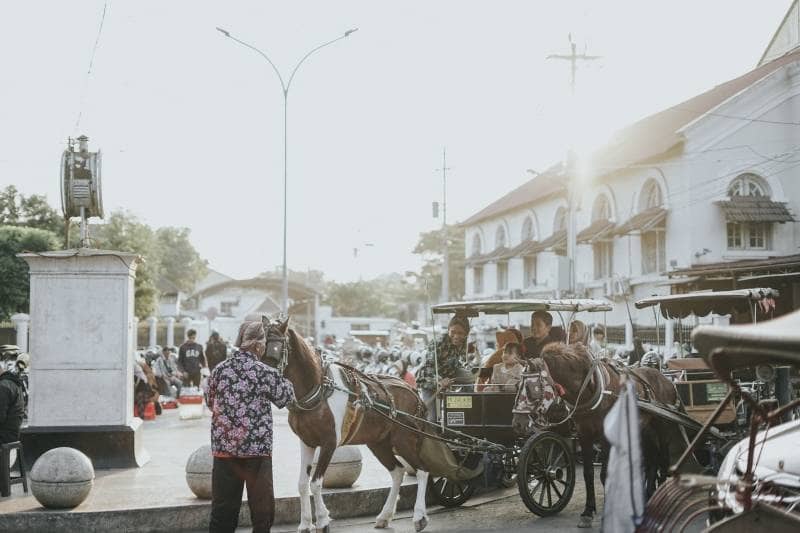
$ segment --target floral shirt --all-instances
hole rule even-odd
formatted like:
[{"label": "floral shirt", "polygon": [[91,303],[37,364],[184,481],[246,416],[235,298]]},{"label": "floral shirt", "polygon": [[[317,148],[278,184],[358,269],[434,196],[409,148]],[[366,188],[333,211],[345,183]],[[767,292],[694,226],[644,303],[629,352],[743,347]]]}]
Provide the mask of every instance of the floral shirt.
[{"label": "floral shirt", "polygon": [[236,351],[232,357],[218,364],[214,369],[208,381],[208,405],[212,412],[211,437],[212,453],[218,457],[257,457],[270,456],[272,451],[273,429],[271,402],[280,408],[284,407],[295,399],[293,385],[274,369],[259,361],[256,356],[248,352]]},{"label": "floral shirt", "polygon": [[465,367],[463,360],[466,346],[457,347],[450,340],[449,335],[444,335],[441,341],[434,347],[433,341],[429,344],[425,363],[418,375],[417,380],[417,386],[419,390],[423,390],[435,392],[437,387],[436,378],[436,373],[434,367],[434,358],[435,352],[438,363],[438,375],[439,379],[455,377],[458,370]]}]

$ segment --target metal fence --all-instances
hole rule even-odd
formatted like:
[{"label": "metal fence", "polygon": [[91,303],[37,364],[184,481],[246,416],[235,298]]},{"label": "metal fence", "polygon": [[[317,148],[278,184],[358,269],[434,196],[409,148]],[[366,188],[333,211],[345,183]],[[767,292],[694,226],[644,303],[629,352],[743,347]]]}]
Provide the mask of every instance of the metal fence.
[{"label": "metal fence", "polygon": [[[633,336],[640,339],[644,344],[659,345],[664,345],[666,328],[665,324],[661,323],[657,330],[655,326],[633,325]],[[606,329],[606,338],[608,343],[621,345],[625,345],[625,325],[619,326],[608,326]],[[693,326],[684,324],[680,325],[675,321],[673,324],[673,337],[674,341],[678,341],[689,342]]]},{"label": "metal fence", "polygon": [[0,345],[11,344],[16,344],[16,330],[13,323],[9,321],[0,321]]}]

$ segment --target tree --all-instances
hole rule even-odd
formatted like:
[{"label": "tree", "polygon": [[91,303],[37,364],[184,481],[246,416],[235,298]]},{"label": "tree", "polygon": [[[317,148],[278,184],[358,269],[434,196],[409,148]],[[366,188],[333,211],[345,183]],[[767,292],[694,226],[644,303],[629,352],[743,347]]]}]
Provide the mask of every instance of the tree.
[{"label": "tree", "polygon": [[[420,278],[428,279],[428,292],[431,300],[436,300],[441,293],[442,281],[442,265],[443,261],[442,248],[442,230],[434,230],[429,232],[421,233],[413,252],[422,256],[424,263],[421,270]],[[456,299],[463,295],[465,284],[465,253],[464,246],[465,234],[464,229],[458,226],[447,226],[448,239],[449,287],[449,300]]]},{"label": "tree", "polygon": [[47,201],[45,195],[33,195],[26,197],[19,193],[14,185],[10,185],[0,192],[0,225],[6,225],[35,228],[47,230],[61,236],[64,234],[64,219]]},{"label": "tree", "polygon": [[207,274],[207,263],[198,253],[190,241],[190,230],[186,228],[164,227],[157,230],[156,235],[163,277],[172,283],[185,293],[191,292],[197,282]]},{"label": "tree", "polygon": [[60,244],[57,235],[50,231],[40,229],[9,226],[0,226],[0,319],[5,319],[16,312],[28,312],[29,306],[29,270],[25,261],[15,255],[25,251],[32,252],[40,252],[60,249]]},{"label": "tree", "polygon": [[361,281],[346,283],[339,283],[333,282],[329,283],[323,299],[323,303],[331,306],[335,316],[384,316],[388,307],[377,285],[374,281]]},{"label": "tree", "polygon": [[133,214],[123,211],[116,211],[107,216],[105,224],[93,226],[93,245],[100,249],[114,250],[137,253],[143,257],[143,263],[138,265],[136,272],[135,287],[135,315],[141,319],[148,317],[156,312],[159,296],[156,284],[162,273],[162,267],[160,259],[160,248],[154,231],[147,225],[143,223]]}]

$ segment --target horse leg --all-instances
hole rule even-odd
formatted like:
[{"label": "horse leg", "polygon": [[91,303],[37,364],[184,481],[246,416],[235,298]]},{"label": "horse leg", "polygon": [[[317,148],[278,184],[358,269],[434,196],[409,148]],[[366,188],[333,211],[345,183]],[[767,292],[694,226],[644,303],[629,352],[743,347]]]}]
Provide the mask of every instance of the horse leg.
[{"label": "horse leg", "polygon": [[600,474],[601,482],[604,487],[607,478],[608,464],[610,449],[610,444],[604,438],[601,443],[601,450],[600,454],[601,468]]},{"label": "horse leg", "polygon": [[416,532],[420,532],[427,526],[428,522],[426,504],[425,500],[429,475],[428,472],[417,469],[417,492],[413,516],[413,520]]},{"label": "horse leg", "polygon": [[368,445],[368,447],[383,466],[387,468],[392,478],[392,485],[386,500],[385,504],[376,519],[375,524],[375,529],[383,529],[388,527],[395,513],[400,490],[405,472],[403,466],[398,462],[393,453],[393,449],[391,443],[387,440],[382,442]]},{"label": "horse leg", "polygon": [[580,517],[577,527],[582,528],[590,528],[592,525],[592,518],[596,511],[596,503],[594,485],[594,451],[592,439],[581,436],[579,437],[583,464],[583,476],[585,484],[586,496],[586,502],[584,510]]},{"label": "horse leg", "polygon": [[314,500],[316,515],[316,524],[317,532],[325,533],[329,533],[331,520],[329,512],[324,502],[321,491],[324,474],[328,467],[333,454],[336,448],[335,443],[327,443],[320,447],[320,451],[316,468],[313,475],[310,485],[310,489]]},{"label": "horse leg", "polygon": [[300,444],[301,450],[301,461],[298,485],[301,513],[301,520],[298,529],[298,533],[310,533],[314,526],[312,519],[311,503],[309,498],[310,494],[309,483],[314,455],[315,449],[305,445],[301,440]]}]

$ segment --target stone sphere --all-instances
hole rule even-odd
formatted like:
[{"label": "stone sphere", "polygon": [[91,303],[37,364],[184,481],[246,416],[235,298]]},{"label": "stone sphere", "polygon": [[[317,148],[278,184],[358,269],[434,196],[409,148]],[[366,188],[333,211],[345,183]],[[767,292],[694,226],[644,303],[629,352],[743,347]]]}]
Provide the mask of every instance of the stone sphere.
[{"label": "stone sphere", "polygon": [[[323,488],[348,488],[352,486],[358,478],[362,469],[362,455],[360,449],[356,446],[342,446],[335,450],[329,465],[325,473],[323,480]],[[316,465],[316,459],[312,466],[312,476]]]},{"label": "stone sphere", "polygon": [[212,477],[213,457],[210,445],[203,445],[192,453],[189,457],[186,464],[186,481],[191,491],[200,499],[212,499]]},{"label": "stone sphere", "polygon": [[92,489],[94,477],[94,470],[91,460],[83,453],[75,449],[67,447],[60,447],[49,450],[38,458],[34,464],[29,474],[30,485],[33,495],[41,505],[47,508],[71,508],[75,507],[84,501]]}]

